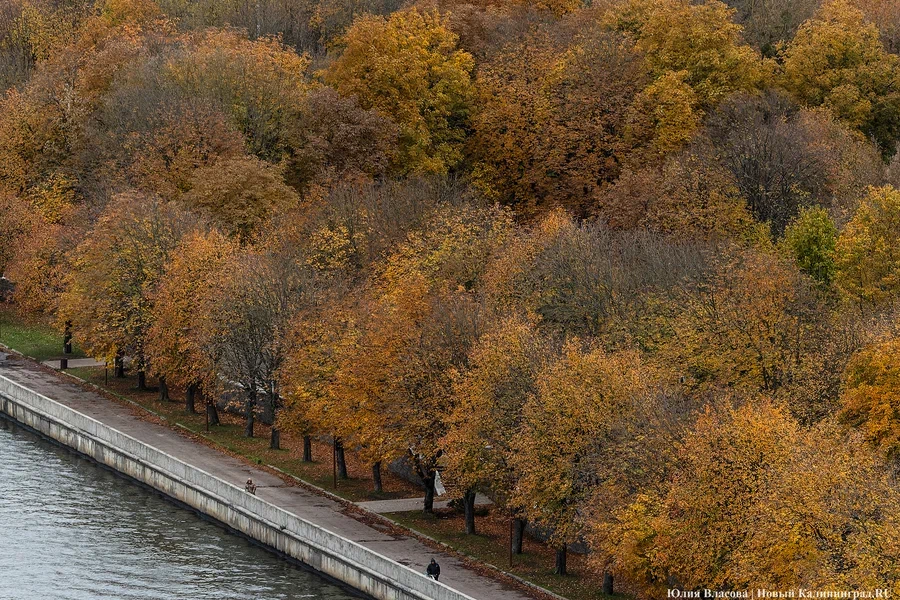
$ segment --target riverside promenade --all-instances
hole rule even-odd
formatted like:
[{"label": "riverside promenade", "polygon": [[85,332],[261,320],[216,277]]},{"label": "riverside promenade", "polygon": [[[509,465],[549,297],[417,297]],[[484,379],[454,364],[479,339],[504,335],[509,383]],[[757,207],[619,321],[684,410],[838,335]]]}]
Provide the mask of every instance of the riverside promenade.
[{"label": "riverside promenade", "polygon": [[348,515],[344,505],[298,486],[290,486],[276,476],[199,443],[169,428],[139,419],[132,408],[124,406],[63,379],[59,375],[47,372],[24,360],[0,360],[0,375],[81,413],[225,481],[241,486],[249,477],[258,485],[257,496],[278,507],[419,572],[423,572],[430,559],[435,558],[442,566],[441,583],[479,600],[523,600],[532,596],[472,570],[452,555],[435,550],[413,538],[392,534],[388,526],[381,530],[375,519],[371,525]]}]

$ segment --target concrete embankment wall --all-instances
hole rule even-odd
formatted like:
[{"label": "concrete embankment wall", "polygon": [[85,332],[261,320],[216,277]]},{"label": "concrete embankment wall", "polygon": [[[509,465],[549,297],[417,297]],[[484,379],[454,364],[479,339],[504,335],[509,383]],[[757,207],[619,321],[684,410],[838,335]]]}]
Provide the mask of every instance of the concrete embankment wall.
[{"label": "concrete embankment wall", "polygon": [[205,472],[31,390],[0,375],[0,410],[13,419],[97,461],[150,486],[183,503],[307,565],[379,600],[474,600],[469,597],[360,545],[319,527]]}]

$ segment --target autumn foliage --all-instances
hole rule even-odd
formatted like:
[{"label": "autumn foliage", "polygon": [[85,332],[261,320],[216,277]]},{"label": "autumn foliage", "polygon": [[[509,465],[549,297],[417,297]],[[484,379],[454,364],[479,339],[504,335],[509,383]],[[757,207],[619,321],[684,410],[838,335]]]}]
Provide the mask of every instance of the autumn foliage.
[{"label": "autumn foliage", "polygon": [[489,495],[496,511],[553,546],[559,576],[567,572],[566,552],[588,550],[587,566],[636,598],[663,598],[666,589],[895,589],[900,578],[895,475],[900,457],[898,306],[900,291],[900,10],[886,0],[627,0],[579,1],[441,0],[398,2],[311,0],[248,3],[205,0],[11,1],[0,7],[0,268],[16,310],[55,322],[92,356],[128,367],[165,393],[236,414],[251,437],[262,420],[278,448],[280,431],[329,442],[371,467],[376,489],[383,470],[404,463],[432,511],[438,477],[466,514],[466,533],[477,534],[475,493]]}]

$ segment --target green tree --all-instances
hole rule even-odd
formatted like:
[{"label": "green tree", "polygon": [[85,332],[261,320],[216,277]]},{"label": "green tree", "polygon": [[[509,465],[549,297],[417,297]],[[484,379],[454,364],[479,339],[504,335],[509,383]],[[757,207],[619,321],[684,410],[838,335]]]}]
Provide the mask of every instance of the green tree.
[{"label": "green tree", "polygon": [[796,218],[786,228],[782,244],[800,268],[804,272],[824,286],[831,286],[835,273],[835,253],[838,231],[827,210],[821,207],[810,207],[802,210]]}]

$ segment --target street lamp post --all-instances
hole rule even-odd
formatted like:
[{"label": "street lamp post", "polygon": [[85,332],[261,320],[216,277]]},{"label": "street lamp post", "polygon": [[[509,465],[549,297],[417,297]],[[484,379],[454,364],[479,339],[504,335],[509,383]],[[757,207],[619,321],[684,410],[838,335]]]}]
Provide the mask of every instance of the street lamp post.
[{"label": "street lamp post", "polygon": [[510,528],[509,551],[509,567],[512,568],[513,566],[513,550],[515,531],[515,519],[511,517],[510,520]]},{"label": "street lamp post", "polygon": [[333,450],[332,454],[333,472],[333,485],[334,489],[337,489],[337,468],[336,464],[337,450],[337,437],[333,435]]}]

